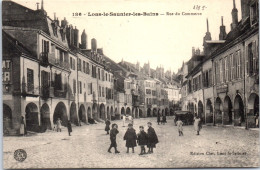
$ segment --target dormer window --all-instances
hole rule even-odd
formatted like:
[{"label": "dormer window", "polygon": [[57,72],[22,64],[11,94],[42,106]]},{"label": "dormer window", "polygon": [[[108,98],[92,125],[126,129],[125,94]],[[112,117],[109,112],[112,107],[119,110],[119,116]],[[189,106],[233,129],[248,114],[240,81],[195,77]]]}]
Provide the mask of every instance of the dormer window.
[{"label": "dormer window", "polygon": [[58,36],[57,33],[58,28],[57,24],[58,23],[54,21],[51,23],[52,27],[54,36],[58,37],[56,36]]},{"label": "dormer window", "polygon": [[258,15],[259,17],[258,10],[258,2],[256,1],[250,5],[250,18],[251,26],[257,23],[258,23]]}]

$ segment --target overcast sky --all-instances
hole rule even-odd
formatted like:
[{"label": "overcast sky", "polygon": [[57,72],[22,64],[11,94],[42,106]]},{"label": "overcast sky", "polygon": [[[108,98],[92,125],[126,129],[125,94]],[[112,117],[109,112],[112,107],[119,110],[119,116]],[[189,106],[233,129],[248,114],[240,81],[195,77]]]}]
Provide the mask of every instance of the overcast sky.
[{"label": "overcast sky", "polygon": [[[114,0],[44,0],[44,8],[50,17],[54,18],[54,11],[60,20],[66,17],[69,23],[76,27],[80,30],[80,35],[85,28],[88,38],[88,46],[90,49],[90,42],[92,38],[96,38],[97,42],[98,48],[103,48],[104,53],[113,60],[117,62],[123,59],[133,63],[140,62],[141,66],[149,60],[152,68],[163,65],[165,70],[170,69],[176,72],[181,66],[183,61],[188,61],[191,56],[191,50],[193,46],[202,49],[202,43],[206,30],[206,17],[209,21],[209,29],[212,35],[212,39],[217,40],[219,36],[219,27],[221,23],[221,16],[224,16],[224,23],[227,33],[230,31],[230,25],[232,20],[231,15],[231,11],[233,7],[233,0],[148,0]],[[185,13],[196,12],[203,14],[200,16],[189,16],[185,15],[175,16],[168,16],[164,15],[158,16],[131,16],[111,17],[89,16],[73,17],[72,15],[77,12],[85,14],[89,13],[108,12],[151,12],[165,14],[167,12],[178,13],[187,12]],[[42,0],[13,0],[32,9],[36,9],[36,3]],[[235,0],[238,11],[238,18],[241,19],[241,11],[240,0]],[[192,8],[195,6],[201,6],[199,11]],[[204,10],[200,9],[204,6]]]}]

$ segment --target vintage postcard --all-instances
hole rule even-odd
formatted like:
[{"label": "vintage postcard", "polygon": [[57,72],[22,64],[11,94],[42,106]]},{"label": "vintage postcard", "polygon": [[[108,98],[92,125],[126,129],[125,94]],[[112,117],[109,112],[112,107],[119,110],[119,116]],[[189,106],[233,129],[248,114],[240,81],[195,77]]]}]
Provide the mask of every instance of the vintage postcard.
[{"label": "vintage postcard", "polygon": [[2,73],[3,153],[3,169],[54,169],[95,168],[224,168],[259,167],[259,33],[259,1],[252,0],[108,0],[2,0]]}]

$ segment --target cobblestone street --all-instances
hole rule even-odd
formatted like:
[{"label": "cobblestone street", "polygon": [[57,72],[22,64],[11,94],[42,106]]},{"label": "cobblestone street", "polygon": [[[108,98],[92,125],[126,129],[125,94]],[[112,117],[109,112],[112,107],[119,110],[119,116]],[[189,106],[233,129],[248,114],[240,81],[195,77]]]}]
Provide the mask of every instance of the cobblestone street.
[{"label": "cobblestone street", "polygon": [[[86,125],[79,127],[74,127],[72,136],[68,136],[66,128],[60,133],[51,131],[46,133],[23,137],[4,137],[3,141],[4,161],[4,168],[97,168],[151,168],[206,167],[223,167],[227,166],[238,167],[255,167],[259,166],[259,131],[247,130],[231,127],[219,127],[203,126],[201,135],[197,136],[192,126],[184,126],[184,136],[179,138],[176,126],[173,126],[173,118],[171,117],[166,125],[156,125],[156,118],[138,119],[134,121],[134,127],[138,133],[139,125],[145,125],[145,131],[147,128],[146,123],[151,120],[159,139],[159,143],[153,153],[139,157],[140,147],[135,148],[136,152],[127,154],[123,137],[125,131],[127,127],[122,127],[122,121],[112,121],[118,123],[120,132],[117,138],[118,148],[121,154],[115,154],[112,148],[112,154],[107,152],[110,143],[109,136],[105,134],[104,127],[105,125],[101,123],[93,125]],[[24,149],[27,153],[27,159],[23,162],[16,161],[13,157],[15,149]]]}]

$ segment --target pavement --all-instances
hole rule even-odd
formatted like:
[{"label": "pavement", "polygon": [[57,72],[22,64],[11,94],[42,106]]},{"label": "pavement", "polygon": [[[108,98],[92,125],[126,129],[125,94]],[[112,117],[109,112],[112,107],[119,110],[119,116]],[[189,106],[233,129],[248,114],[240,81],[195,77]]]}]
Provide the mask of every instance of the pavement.
[{"label": "pavement", "polygon": [[[104,130],[105,124],[101,123],[90,125],[86,125],[78,127],[73,127],[72,136],[68,136],[67,130],[64,127],[62,132],[47,131],[49,132],[31,135],[24,137],[3,137],[3,167],[6,169],[45,168],[187,168],[191,167],[195,168],[202,167],[259,167],[259,131],[227,127],[203,126],[200,135],[196,135],[193,126],[184,126],[184,136],[178,136],[177,126],[174,126],[173,117],[167,117],[167,125],[156,125],[156,118],[147,118],[135,119],[134,127],[138,133],[140,124],[144,126],[147,131],[147,122],[151,121],[159,139],[159,143],[157,144],[153,154],[139,155],[140,151],[140,146],[135,148],[135,153],[126,153],[125,141],[122,140],[127,127],[122,127],[122,121],[111,121],[119,125],[119,133],[117,137],[118,150],[122,153],[116,155],[113,148],[111,153],[107,152],[110,142],[109,137]],[[14,159],[14,151],[18,149],[24,149],[27,154],[27,158],[23,162],[19,162]]]}]

